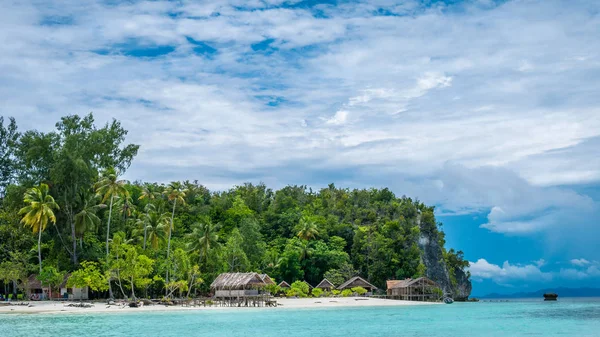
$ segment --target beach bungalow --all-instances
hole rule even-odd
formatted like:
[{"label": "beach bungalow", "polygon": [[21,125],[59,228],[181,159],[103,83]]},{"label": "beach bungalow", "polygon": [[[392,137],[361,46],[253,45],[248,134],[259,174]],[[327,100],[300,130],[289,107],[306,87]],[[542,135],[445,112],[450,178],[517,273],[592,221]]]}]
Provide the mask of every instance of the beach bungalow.
[{"label": "beach bungalow", "polygon": [[325,279],[324,279],[315,287],[318,288],[319,288],[329,292],[333,289],[335,289],[335,287],[329,280]]},{"label": "beach bungalow", "polygon": [[270,294],[262,289],[267,285],[259,273],[249,272],[247,273],[225,273],[221,274],[211,283],[210,287],[214,294],[215,299],[223,306],[263,306],[272,304],[269,299]]},{"label": "beach bungalow", "polygon": [[387,296],[396,299],[414,301],[435,301],[439,300],[441,289],[437,283],[425,277],[420,277],[415,279],[395,280],[387,280]]},{"label": "beach bungalow", "polygon": [[66,274],[63,279],[63,282],[59,285],[58,289],[50,289],[50,287],[44,285],[38,280],[36,275],[29,276],[26,288],[28,298],[34,300],[58,299],[81,300],[85,300],[89,299],[89,295],[88,288],[67,287],[67,281],[71,274]]},{"label": "beach bungalow", "polygon": [[266,274],[259,274],[261,278],[266,285],[273,285],[276,283]]},{"label": "beach bungalow", "polygon": [[281,281],[283,282],[280,282],[278,286],[283,290],[286,290],[290,288],[291,286],[285,281]]},{"label": "beach bungalow", "polygon": [[341,291],[346,289],[350,289],[356,287],[360,287],[364,288],[369,292],[367,293],[372,293],[373,291],[379,289],[370,283],[359,276],[355,276],[348,280],[338,287],[336,289]]}]

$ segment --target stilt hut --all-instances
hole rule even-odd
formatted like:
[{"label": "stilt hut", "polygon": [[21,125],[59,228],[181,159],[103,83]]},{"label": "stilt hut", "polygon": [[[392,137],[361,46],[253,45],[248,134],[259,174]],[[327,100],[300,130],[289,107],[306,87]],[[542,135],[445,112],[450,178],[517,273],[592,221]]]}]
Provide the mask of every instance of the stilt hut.
[{"label": "stilt hut", "polygon": [[425,277],[421,277],[416,279],[394,280],[387,280],[387,295],[392,298],[401,300],[420,301],[435,301],[439,300],[440,292],[440,288],[437,283]]},{"label": "stilt hut", "polygon": [[337,288],[338,290],[342,290],[349,289],[356,287],[360,287],[364,288],[370,293],[374,292],[373,291],[379,289],[370,283],[359,276],[356,276],[348,280],[338,287]]},{"label": "stilt hut", "polygon": [[258,273],[222,273],[212,283],[210,287],[214,292],[214,297],[224,306],[262,306],[269,301],[269,295],[261,291],[266,284]]},{"label": "stilt hut", "polygon": [[315,287],[318,288],[322,289],[325,291],[330,291],[333,289],[335,289],[335,287],[329,280],[325,279],[324,279]]}]

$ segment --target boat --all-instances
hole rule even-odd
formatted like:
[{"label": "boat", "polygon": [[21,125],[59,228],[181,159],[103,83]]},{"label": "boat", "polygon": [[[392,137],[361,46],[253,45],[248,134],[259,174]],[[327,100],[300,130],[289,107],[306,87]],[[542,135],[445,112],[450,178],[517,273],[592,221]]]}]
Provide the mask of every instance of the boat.
[{"label": "boat", "polygon": [[544,301],[556,301],[558,296],[558,294],[554,293],[546,293],[542,296],[544,296]]},{"label": "boat", "polygon": [[450,304],[454,303],[454,300],[453,299],[449,297],[445,297],[443,300],[445,304]]}]

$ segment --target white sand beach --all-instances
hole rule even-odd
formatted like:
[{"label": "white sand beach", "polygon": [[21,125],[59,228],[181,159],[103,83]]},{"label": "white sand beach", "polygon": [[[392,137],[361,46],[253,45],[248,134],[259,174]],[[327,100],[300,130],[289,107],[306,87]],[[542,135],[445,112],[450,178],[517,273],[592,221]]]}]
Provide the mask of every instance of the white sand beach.
[{"label": "white sand beach", "polygon": [[[92,307],[87,308],[73,307],[67,305],[78,302],[62,302],[40,301],[38,302],[29,302],[29,306],[15,305],[0,305],[0,314],[21,313],[39,314],[46,313],[111,313],[166,311],[212,310],[246,310],[252,308],[237,308],[213,306],[209,307],[191,307],[156,305],[147,305],[140,308],[131,308],[124,303],[122,304],[108,305],[102,302],[94,302]],[[330,308],[396,306],[435,305],[440,303],[405,301],[370,298],[346,297],[344,298],[303,298],[299,299],[287,298],[277,298],[278,307],[266,308],[259,308],[263,310],[297,309],[302,308]]]}]

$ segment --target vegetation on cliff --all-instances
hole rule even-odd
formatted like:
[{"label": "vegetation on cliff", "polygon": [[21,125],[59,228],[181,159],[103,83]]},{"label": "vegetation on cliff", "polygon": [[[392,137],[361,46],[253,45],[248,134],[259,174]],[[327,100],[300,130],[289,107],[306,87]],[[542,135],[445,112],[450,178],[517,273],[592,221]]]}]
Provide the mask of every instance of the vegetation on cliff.
[{"label": "vegetation on cliff", "polygon": [[97,128],[91,114],[83,117],[73,116],[62,117],[53,132],[26,131],[20,134],[14,120],[0,119],[0,280],[5,284],[23,286],[29,273],[73,272],[70,284],[88,285],[93,289],[130,297],[171,295],[186,296],[207,292],[209,283],[221,272],[242,271],[258,271],[290,283],[301,279],[315,285],[325,277],[338,284],[357,273],[384,290],[386,280],[428,275],[419,241],[423,234],[441,244],[440,261],[450,273],[448,277],[456,288],[455,270],[463,271],[468,264],[460,252],[444,249],[444,234],[434,217],[434,208],[405,196],[399,197],[388,189],[345,189],[330,185],[317,191],[303,186],[287,186],[275,191],[262,184],[244,184],[225,191],[210,191],[198,181],[183,181],[166,184],[121,180],[136,155],[139,146],[125,143],[126,132],[117,120]]}]

